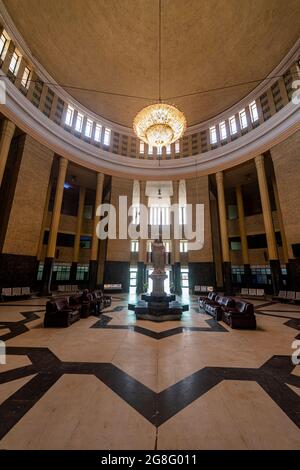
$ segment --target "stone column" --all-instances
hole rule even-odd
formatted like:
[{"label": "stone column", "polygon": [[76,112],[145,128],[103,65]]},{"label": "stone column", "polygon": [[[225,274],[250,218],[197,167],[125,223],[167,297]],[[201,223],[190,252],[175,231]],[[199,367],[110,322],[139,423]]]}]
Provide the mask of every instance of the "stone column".
[{"label": "stone column", "polygon": [[245,223],[244,210],[243,199],[242,188],[239,184],[236,188],[236,197],[238,213],[239,228],[240,234],[242,251],[242,255],[244,267],[244,282],[246,287],[251,287],[251,272],[249,258],[247,239],[246,232]]},{"label": "stone column", "polygon": [[[174,286],[174,293],[178,295],[182,295],[181,280],[181,273],[180,250],[180,240],[179,240],[173,236],[172,245],[172,274]],[[173,204],[179,204],[179,181],[173,181],[173,195],[172,200]],[[173,234],[174,232],[175,217],[173,213],[173,218],[172,222],[173,226]]]},{"label": "stone column", "polygon": [[15,124],[9,120],[8,119],[4,119],[2,123],[0,138],[0,187],[2,182],[9,151],[11,142],[14,134],[15,128]]},{"label": "stone column", "polygon": [[[180,247],[180,239],[175,239],[173,235],[172,245],[172,274],[175,294],[180,295],[182,294],[181,281],[181,270]],[[173,191],[172,204],[179,204],[179,181],[173,181]],[[175,218],[173,213],[172,223],[173,227],[173,233],[174,235],[174,228]]]},{"label": "stone column", "polygon": [[85,196],[86,190],[84,187],[80,187],[79,196],[77,219],[76,231],[74,245],[74,252],[72,264],[71,266],[70,277],[71,282],[72,282],[76,283],[77,265],[78,265],[80,248],[80,240],[82,223],[84,208]]},{"label": "stone column", "polygon": [[99,217],[96,216],[96,212],[97,208],[102,202],[102,198],[104,178],[104,174],[100,173],[97,173],[97,181],[95,202],[94,217],[92,239],[92,243],[90,256],[89,269],[89,289],[95,289],[97,281],[98,259],[98,248],[99,242],[96,231],[97,225],[99,221]]},{"label": "stone column", "polygon": [[223,267],[223,281],[225,293],[230,294],[232,291],[231,266],[228,236],[227,218],[225,200],[224,185],[223,176],[223,172],[219,171],[221,172],[216,173],[217,190],[218,196],[219,219],[220,227],[221,240]]},{"label": "stone column", "polygon": [[[145,277],[146,277],[147,253],[147,240],[139,238],[139,248],[137,268],[137,283],[136,290],[137,294],[143,293],[143,287],[146,280]],[[148,205],[147,197],[145,193],[146,187],[146,181],[139,181],[140,191],[140,203],[147,207]]]},{"label": "stone column", "polygon": [[273,224],[271,206],[270,202],[267,182],[265,170],[264,159],[264,155],[260,155],[255,158],[255,162],[258,178],[263,217],[267,241],[268,253],[272,277],[272,281],[273,291],[275,295],[279,290],[282,284],[281,275],[281,269],[280,262],[278,258],[278,254],[275,234]]},{"label": "stone column", "polygon": [[51,194],[52,184],[52,180],[50,179],[48,186],[46,197],[46,199],[44,209],[42,222],[41,227],[39,240],[37,253],[36,270],[36,278],[38,271],[40,262],[42,258],[43,246],[44,235],[45,231],[48,214],[49,202]]},{"label": "stone column", "polygon": [[276,207],[279,226],[281,234],[282,244],[283,258],[285,263],[287,264],[289,259],[287,242],[284,225],[283,221],[281,208],[280,203],[279,196],[275,175],[273,175],[272,182],[275,201]]},{"label": "stone column", "polygon": [[56,189],[54,204],[48,242],[46,258],[45,258],[43,274],[42,285],[42,292],[45,294],[50,293],[53,264],[53,262],[55,255],[57,236],[59,226],[61,210],[63,195],[65,179],[68,165],[68,160],[60,156],[59,163],[59,170]]}]

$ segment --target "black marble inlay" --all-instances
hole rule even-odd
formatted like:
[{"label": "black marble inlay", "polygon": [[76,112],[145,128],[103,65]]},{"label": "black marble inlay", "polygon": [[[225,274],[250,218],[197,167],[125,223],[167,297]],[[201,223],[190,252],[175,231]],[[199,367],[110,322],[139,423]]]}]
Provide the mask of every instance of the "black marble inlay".
[{"label": "black marble inlay", "polygon": [[27,323],[31,322],[40,318],[37,313],[46,311],[44,310],[39,310],[24,312],[18,312],[25,318],[23,320],[15,321],[2,321],[0,318],[0,329],[9,329],[11,332],[1,335],[0,333],[0,340],[6,341],[22,334],[30,330],[26,325]]},{"label": "black marble inlay", "polygon": [[288,387],[287,383],[300,388],[300,377],[291,374],[294,368],[290,356],[274,356],[258,368],[216,367],[205,367],[178,382],[159,393],[156,393],[111,363],[62,362],[47,348],[15,347],[7,347],[7,355],[26,355],[32,361],[31,365],[0,373],[0,384],[37,374],[0,405],[0,440],[4,437],[18,422],[64,374],[87,374],[95,376],[151,423],[157,427],[161,425],[218,384],[225,380],[256,381],[294,423],[300,428],[300,397]]},{"label": "black marble inlay", "polygon": [[167,330],[160,332],[155,332],[151,330],[141,326],[137,325],[109,325],[110,321],[114,318],[102,314],[99,320],[93,325],[89,328],[123,329],[131,331],[142,334],[157,340],[183,333],[199,331],[202,332],[222,332],[227,333],[228,331],[225,327],[218,323],[213,319],[209,319],[205,320],[208,326],[209,327],[198,327],[180,326]]}]

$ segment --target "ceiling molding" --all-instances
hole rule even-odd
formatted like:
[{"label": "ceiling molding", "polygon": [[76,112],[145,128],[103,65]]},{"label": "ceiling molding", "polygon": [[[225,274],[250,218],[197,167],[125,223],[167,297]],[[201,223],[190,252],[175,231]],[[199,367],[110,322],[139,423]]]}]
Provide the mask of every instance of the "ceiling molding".
[{"label": "ceiling molding", "polygon": [[161,179],[179,179],[205,175],[229,168],[248,160],[268,150],[285,139],[300,128],[300,105],[296,105],[291,102],[267,121],[238,139],[225,145],[201,154],[180,159],[158,160],[147,160],[122,156],[106,151],[77,138],[49,119],[27,100],[5,76],[1,70],[0,74],[6,82],[6,104],[0,106],[0,111],[15,123],[18,127],[54,152],[90,169],[112,175],[124,176],[131,178],[163,180]]},{"label": "ceiling molding", "polygon": [[[23,55],[28,58],[33,65],[40,78],[47,83],[51,82],[54,86],[48,85],[61,99],[82,112],[92,119],[111,129],[112,130],[131,137],[137,137],[132,129],[113,122],[91,111],[75,99],[63,88],[59,85],[41,64],[33,55],[30,49],[22,36],[17,29],[2,0],[0,0],[0,17],[7,31],[17,45]],[[232,115],[237,113],[252,101],[262,94],[276,81],[278,76],[282,75],[285,71],[299,56],[300,44],[300,37],[291,49],[281,61],[263,81],[256,86],[253,90],[237,103],[211,118],[198,124],[188,127],[184,135],[188,135],[206,130],[210,127],[217,124]]]}]

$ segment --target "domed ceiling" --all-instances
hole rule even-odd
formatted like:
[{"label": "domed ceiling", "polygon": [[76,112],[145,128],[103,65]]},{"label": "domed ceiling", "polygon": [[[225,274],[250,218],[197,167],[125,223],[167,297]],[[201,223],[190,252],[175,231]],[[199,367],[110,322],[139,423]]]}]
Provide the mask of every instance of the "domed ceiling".
[{"label": "domed ceiling", "polygon": [[[158,74],[159,0],[2,0],[5,6],[32,53],[58,83],[75,87],[66,89],[71,95],[88,108],[109,120],[130,127],[136,112],[158,98]],[[161,57],[162,97],[180,108],[186,115],[189,126],[198,123],[214,116],[237,102],[256,86],[255,80],[261,81],[282,59],[295,43],[299,36],[300,0],[170,0],[162,0],[161,20],[162,24]],[[100,93],[95,90],[142,97],[134,98]],[[191,94],[180,98],[175,97]]]}]

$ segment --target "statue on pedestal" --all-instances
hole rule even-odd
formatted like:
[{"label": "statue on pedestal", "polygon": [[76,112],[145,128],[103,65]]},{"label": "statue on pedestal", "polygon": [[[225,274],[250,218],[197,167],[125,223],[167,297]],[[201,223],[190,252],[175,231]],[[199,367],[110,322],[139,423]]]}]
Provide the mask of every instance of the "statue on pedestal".
[{"label": "statue on pedestal", "polygon": [[150,276],[153,281],[153,290],[151,295],[155,297],[159,297],[166,296],[166,294],[164,291],[164,281],[167,277],[165,270],[165,248],[163,243],[161,239],[156,239],[152,244],[152,254],[153,268],[154,268],[153,272]]},{"label": "statue on pedestal", "polygon": [[165,248],[163,243],[162,240],[156,239],[152,244],[152,258],[154,271],[152,271],[156,274],[164,274],[165,272]]}]

